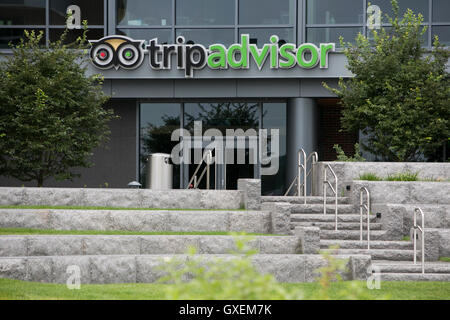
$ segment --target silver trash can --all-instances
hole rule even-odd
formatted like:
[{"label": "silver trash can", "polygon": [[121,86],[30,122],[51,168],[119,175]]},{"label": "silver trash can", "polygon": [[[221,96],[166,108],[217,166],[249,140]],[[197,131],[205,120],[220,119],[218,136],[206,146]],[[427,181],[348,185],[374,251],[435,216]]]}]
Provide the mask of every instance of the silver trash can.
[{"label": "silver trash can", "polygon": [[167,154],[160,153],[150,154],[147,160],[147,188],[155,190],[169,190],[173,188],[172,184],[173,178],[173,166],[171,162],[171,155]]}]

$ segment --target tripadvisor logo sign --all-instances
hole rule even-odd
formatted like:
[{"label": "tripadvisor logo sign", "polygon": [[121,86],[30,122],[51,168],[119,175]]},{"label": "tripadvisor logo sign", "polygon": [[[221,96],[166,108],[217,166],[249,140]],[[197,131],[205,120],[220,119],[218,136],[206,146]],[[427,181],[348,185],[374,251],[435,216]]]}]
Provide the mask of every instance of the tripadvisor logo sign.
[{"label": "tripadvisor logo sign", "polygon": [[249,43],[249,34],[242,34],[240,43],[227,47],[222,44],[213,44],[208,47],[198,44],[187,44],[182,36],[177,37],[175,44],[159,44],[157,38],[150,40],[148,46],[143,47],[144,40],[135,40],[122,36],[111,36],[95,41],[90,41],[92,45],[90,53],[93,64],[100,69],[120,68],[127,69],[135,69],[141,65],[145,54],[149,55],[149,66],[155,70],[167,70],[171,69],[172,56],[176,56],[177,69],[184,70],[185,77],[193,77],[194,71],[207,67],[214,70],[237,69],[249,69],[252,62],[261,70],[267,62],[271,69],[289,69],[297,66],[306,69],[311,69],[320,66],[320,68],[328,68],[328,53],[335,50],[335,43],[324,43],[319,46],[309,43],[305,43],[297,47],[294,43],[288,43],[278,46],[279,39],[276,35],[270,36],[270,43],[264,44],[261,49],[255,44]]}]

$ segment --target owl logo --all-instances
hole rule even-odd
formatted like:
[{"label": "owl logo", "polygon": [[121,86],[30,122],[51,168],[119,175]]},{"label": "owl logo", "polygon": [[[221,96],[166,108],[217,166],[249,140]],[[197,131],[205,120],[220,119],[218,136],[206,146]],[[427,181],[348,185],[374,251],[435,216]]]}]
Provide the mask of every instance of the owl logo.
[{"label": "owl logo", "polygon": [[144,50],[143,48],[144,40],[134,40],[128,37],[115,35],[102,38],[101,40],[89,41],[92,46],[90,50],[90,56],[94,65],[100,69],[109,69],[113,67],[117,70],[120,68],[127,69],[134,69],[140,66],[144,58]]}]

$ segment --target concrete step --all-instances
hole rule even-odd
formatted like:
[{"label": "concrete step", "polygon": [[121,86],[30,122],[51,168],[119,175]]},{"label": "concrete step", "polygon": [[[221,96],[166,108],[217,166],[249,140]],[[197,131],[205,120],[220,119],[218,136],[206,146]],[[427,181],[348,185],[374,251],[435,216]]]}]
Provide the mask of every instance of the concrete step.
[{"label": "concrete step", "polygon": [[[306,214],[313,213],[323,213],[323,204],[293,204],[289,207],[291,207],[291,213],[303,213],[301,214],[308,213]],[[356,214],[357,212],[354,205],[346,204],[341,204],[339,205],[338,206],[338,214]],[[326,208],[326,212],[331,214],[332,213],[334,214],[335,210],[335,206],[330,204],[327,204]]]},{"label": "concrete step", "polygon": [[[164,274],[165,263],[176,258],[181,264],[193,259],[199,259],[206,261],[216,258],[220,258],[224,261],[230,259],[237,259],[241,257],[234,255],[197,255],[193,256],[181,255],[132,255],[57,256],[33,257],[0,257],[0,278],[6,278],[29,281],[53,283],[66,283],[70,277],[74,275],[74,270],[79,269],[81,285],[92,283],[98,284],[115,283],[152,283],[158,281]],[[321,255],[301,255],[297,254],[289,255],[258,254],[251,257],[254,266],[259,272],[271,274],[280,282],[294,283],[301,282],[314,282],[318,275],[317,269],[327,265],[327,261]],[[367,278],[366,271],[367,267],[370,263],[370,256],[355,256],[349,258],[355,262],[348,261],[349,272],[341,273],[344,280],[356,279],[360,280]],[[336,256],[337,259],[348,259],[348,256]]]},{"label": "concrete step", "polygon": [[221,210],[98,210],[93,210],[23,209],[0,209],[0,228],[22,228],[64,230],[107,230],[130,231],[142,231],[155,232],[162,231],[185,232],[210,231],[231,231],[253,233],[271,233],[271,214],[267,211]]},{"label": "concrete step", "polygon": [[[320,235],[321,239],[334,240],[360,240],[360,230],[340,230],[336,231],[332,230],[321,230]],[[371,240],[391,240],[387,238],[387,234],[385,230],[375,230],[370,232]],[[363,239],[367,239],[367,232],[363,230]]]},{"label": "concrete step", "polygon": [[[372,263],[373,268],[377,268],[376,271],[380,273],[422,273],[422,267],[420,261],[415,265],[409,262],[405,262],[401,264],[384,264]],[[429,263],[425,262],[425,273],[438,274],[450,274],[450,263],[445,264],[443,263]]]},{"label": "concrete step", "polygon": [[[291,214],[291,221],[294,222],[334,222],[336,217],[332,214],[326,214],[320,213],[318,214]],[[338,214],[338,222],[349,222],[360,223],[360,214]],[[375,215],[371,215],[370,221],[376,223],[377,219]],[[365,222],[367,218],[363,216]]]},{"label": "concrete step", "polygon": [[[119,235],[106,236],[100,235],[40,235],[18,236],[0,236],[0,256],[59,256],[82,255],[113,255],[134,254],[139,255],[162,254],[186,254],[190,246],[197,248],[197,252],[201,254],[228,254],[236,250],[234,237],[230,236],[198,235],[151,235],[147,236]],[[262,254],[294,254],[301,253],[300,238],[293,236],[252,236],[248,245]]]},{"label": "concrete step", "polygon": [[[328,248],[331,246],[339,246],[340,249],[367,249],[367,241],[360,242],[359,240],[320,240],[320,247],[324,249]],[[372,249],[386,249],[403,250],[401,249],[412,250],[414,245],[408,241],[371,241],[370,245]]]},{"label": "concrete step", "polygon": [[[318,227],[323,230],[334,230],[335,228],[335,223],[333,222],[292,222],[295,226],[314,227]],[[360,230],[360,224],[358,223],[342,223],[338,222],[338,230]],[[371,223],[370,226],[370,230],[381,230],[381,226],[383,226],[379,223]],[[363,229],[367,231],[367,223],[363,223]]]},{"label": "concrete step", "polygon": [[[304,197],[290,196],[265,196],[261,197],[261,202],[287,202],[293,204],[303,204],[304,202]],[[307,200],[307,204],[323,204],[323,197],[321,196],[307,196],[306,199]],[[338,197],[338,204],[349,204],[350,202],[350,198],[348,197]],[[334,203],[335,199],[334,197],[327,197],[327,203],[332,204]]]},{"label": "concrete step", "polygon": [[369,255],[375,260],[403,261],[408,260],[413,260],[414,254],[413,250],[403,250],[381,249],[372,249],[368,250],[364,249],[322,249],[321,252],[331,252],[332,254],[345,255],[361,254],[365,255]]},{"label": "concrete step", "polygon": [[426,274],[418,273],[381,273],[380,276],[381,281],[423,281],[446,282],[450,282],[450,274],[434,273],[424,273]]}]

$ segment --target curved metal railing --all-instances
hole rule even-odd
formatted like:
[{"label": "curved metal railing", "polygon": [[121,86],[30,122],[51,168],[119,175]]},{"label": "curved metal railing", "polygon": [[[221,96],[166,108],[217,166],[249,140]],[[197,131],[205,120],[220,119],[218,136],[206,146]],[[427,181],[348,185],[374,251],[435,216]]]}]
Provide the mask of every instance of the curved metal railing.
[{"label": "curved metal railing", "polygon": [[[324,177],[323,184],[323,208],[324,214],[326,214],[327,196],[327,186],[329,186],[333,193],[335,198],[335,231],[339,230],[338,229],[338,194],[337,196],[338,188],[338,178],[334,171],[329,164],[324,165],[323,176]],[[327,178],[327,172],[330,171],[332,175],[333,175],[335,180],[334,187],[331,183]]]},{"label": "curved metal railing", "polygon": [[[425,241],[424,214],[422,210],[422,209],[418,207],[414,209],[414,223],[413,227],[414,229],[413,233],[414,243],[414,261],[413,259],[415,266],[417,263],[417,231],[418,229],[421,233],[421,256],[422,270],[422,274],[426,273],[425,272]],[[422,224],[420,227],[417,223],[417,213],[420,213],[422,218]]]},{"label": "curved metal railing", "polygon": [[[365,187],[360,188],[360,241],[362,244],[363,238],[363,211],[366,210],[367,216],[367,249],[370,250],[370,194],[369,190]],[[366,202],[365,205],[363,199],[364,197],[364,192],[366,195]]]},{"label": "curved metal railing", "polygon": [[[318,156],[317,152],[312,152],[307,158],[305,150],[301,148],[298,152],[298,171],[297,175],[292,182],[284,195],[284,196],[288,196],[295,185],[297,190],[293,195],[301,196],[303,193],[304,200],[304,204],[308,203],[307,202],[307,180],[308,176],[312,175],[311,184],[311,195],[314,187],[314,173],[315,165],[318,161]],[[308,162],[311,161],[311,167],[308,171]]]}]

